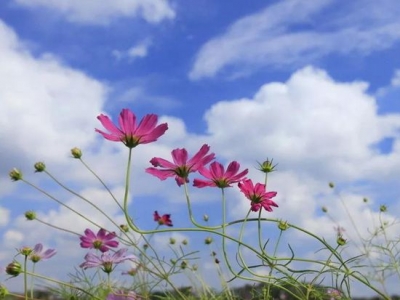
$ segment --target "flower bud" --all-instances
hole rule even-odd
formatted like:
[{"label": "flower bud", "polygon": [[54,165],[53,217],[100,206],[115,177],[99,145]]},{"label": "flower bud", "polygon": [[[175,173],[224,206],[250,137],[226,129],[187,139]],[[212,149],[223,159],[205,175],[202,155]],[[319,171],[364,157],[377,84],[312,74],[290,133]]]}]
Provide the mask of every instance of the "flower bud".
[{"label": "flower bud", "polygon": [[12,181],[17,181],[22,179],[22,177],[23,179],[22,172],[15,168],[13,168],[9,173],[9,175]]},{"label": "flower bud", "polygon": [[330,188],[334,188],[334,183],[333,182],[329,182],[329,186]]},{"label": "flower bud", "polygon": [[34,169],[35,167],[35,172],[42,172],[44,171],[46,167],[44,163],[42,162],[37,162],[36,164],[35,162]]},{"label": "flower bud", "polygon": [[82,157],[82,152],[79,148],[75,147],[76,148],[71,149],[71,153],[74,158],[79,159]]},{"label": "flower bud", "polygon": [[122,224],[118,227],[120,227],[121,231],[126,232],[130,231],[129,230],[129,228],[126,224]]},{"label": "flower bud", "polygon": [[327,213],[328,211],[327,207],[324,206],[321,208],[322,212]]},{"label": "flower bud", "polygon": [[385,205],[381,205],[380,208],[380,212],[386,212],[387,210],[387,206]]},{"label": "flower bud", "polygon": [[337,239],[337,244],[340,246],[344,246],[346,243],[347,242],[346,239],[345,240],[342,236],[338,236]]},{"label": "flower bud", "polygon": [[289,227],[289,223],[288,225],[287,221],[282,221],[281,219],[278,223],[278,228],[283,231],[287,230]]},{"label": "flower bud", "polygon": [[192,264],[192,269],[193,271],[197,271],[198,269],[198,265],[194,264],[193,266]]},{"label": "flower bud", "polygon": [[176,264],[176,260],[174,259],[170,259],[171,264],[174,265]]},{"label": "flower bud", "polygon": [[275,166],[276,168],[277,164],[273,165],[273,159],[270,160],[268,159],[263,162],[264,163],[259,163],[259,170],[264,173],[269,173],[275,171]]},{"label": "flower bud", "polygon": [[205,242],[206,245],[208,245],[212,243],[213,241],[212,237],[207,237],[204,242]]},{"label": "flower bud", "polygon": [[33,211],[27,211],[26,213],[25,211],[25,216],[27,220],[32,220],[36,219],[36,213]]},{"label": "flower bud", "polygon": [[185,269],[186,268],[188,264],[187,261],[183,260],[181,263],[180,267],[183,269]]},{"label": "flower bud", "polygon": [[217,264],[221,263],[220,262],[218,258],[215,258],[215,263]]},{"label": "flower bud", "polygon": [[208,223],[209,217],[206,213],[203,217],[203,219],[206,223],[207,221]]},{"label": "flower bud", "polygon": [[7,265],[6,269],[6,273],[14,277],[18,276],[22,271],[22,269],[21,264],[17,261],[13,261],[13,262]]},{"label": "flower bud", "polygon": [[5,298],[9,293],[7,289],[7,288],[2,285],[0,285],[0,299],[5,299]]},{"label": "flower bud", "polygon": [[169,240],[169,242],[172,246],[173,245],[176,243],[176,239],[171,237]]},{"label": "flower bud", "polygon": [[183,245],[187,245],[188,243],[187,239],[184,239],[182,242]]},{"label": "flower bud", "polygon": [[364,196],[363,201],[365,203],[369,202],[368,201],[368,198],[365,198]]},{"label": "flower bud", "polygon": [[33,251],[34,250],[30,247],[27,246],[23,247],[18,250],[20,254],[21,254],[25,256],[29,256]]},{"label": "flower bud", "polygon": [[144,244],[143,247],[144,250],[147,250],[149,246],[148,244]]}]

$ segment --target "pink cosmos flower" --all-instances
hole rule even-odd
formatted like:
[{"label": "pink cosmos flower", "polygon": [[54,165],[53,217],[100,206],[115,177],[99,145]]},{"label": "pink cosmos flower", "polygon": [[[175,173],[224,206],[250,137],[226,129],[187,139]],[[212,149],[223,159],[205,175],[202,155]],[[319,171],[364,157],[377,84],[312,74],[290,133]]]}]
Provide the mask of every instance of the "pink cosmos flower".
[{"label": "pink cosmos flower", "polygon": [[164,134],[168,127],[167,123],[164,123],[157,126],[158,117],[154,114],[147,114],[137,126],[136,117],[134,113],[128,109],[123,109],[120,114],[119,119],[119,124],[120,128],[113,124],[111,120],[106,116],[102,114],[97,117],[105,128],[110,132],[107,133],[95,128],[95,131],[103,135],[104,138],[113,141],[123,142],[128,148],[133,148],[140,144],[145,144],[156,141],[160,136]]},{"label": "pink cosmos flower", "polygon": [[118,241],[114,240],[117,236],[115,232],[109,233],[104,229],[100,229],[96,235],[89,229],[84,230],[85,235],[80,237],[81,242],[80,245],[83,248],[97,249],[101,251],[101,252],[105,252],[109,250],[110,248],[108,247],[118,247],[119,244]]},{"label": "pink cosmos flower", "polygon": [[[172,154],[173,162],[168,161],[164,159],[155,157],[150,160],[150,163],[154,166],[146,169],[146,172],[155,176],[162,180],[164,180],[170,177],[174,177],[179,187],[185,182],[189,182],[188,175],[189,177],[189,173],[196,172],[199,168],[203,167],[210,162],[216,157],[214,153],[207,154],[210,148],[207,144],[204,144],[196,154],[192,158],[188,160],[188,154],[186,149],[175,149],[171,152]],[[164,169],[159,169],[154,167],[162,167]]]},{"label": "pink cosmos flower", "polygon": [[79,266],[84,269],[97,267],[101,267],[103,271],[107,273],[111,273],[115,267],[115,265],[128,260],[133,260],[137,258],[133,255],[125,255],[128,249],[124,248],[119,250],[112,254],[109,252],[102,253],[100,257],[92,253],[87,253],[85,257],[85,261]]},{"label": "pink cosmos flower", "polygon": [[238,174],[240,165],[237,161],[232,161],[228,166],[226,172],[223,165],[217,162],[211,163],[209,170],[204,167],[199,169],[199,173],[205,177],[210,180],[194,179],[193,185],[199,188],[208,187],[206,186],[212,187],[216,187],[221,188],[230,187],[232,183],[236,183],[243,179],[248,172],[248,168]]},{"label": "pink cosmos flower", "polygon": [[121,290],[116,290],[108,295],[106,299],[107,300],[138,300],[140,299],[135,292],[131,291],[130,291],[127,293]]},{"label": "pink cosmos flower", "polygon": [[256,212],[263,208],[271,213],[273,207],[271,206],[278,207],[278,206],[274,201],[270,200],[277,195],[277,192],[267,192],[265,184],[256,183],[255,187],[251,179],[246,179],[241,182],[238,185],[240,189],[244,194],[251,202],[251,210]]},{"label": "pink cosmos flower", "polygon": [[169,214],[165,214],[162,216],[159,215],[157,211],[155,211],[153,217],[154,215],[154,221],[158,222],[159,225],[164,225],[172,227],[173,226],[172,221],[170,218],[171,215]]},{"label": "pink cosmos flower", "polygon": [[43,246],[41,243],[37,243],[39,244],[36,244],[33,250],[29,256],[29,259],[34,263],[36,263],[42,260],[48,259],[52,257],[56,254],[56,250],[54,249],[48,249],[45,251],[43,251]]}]

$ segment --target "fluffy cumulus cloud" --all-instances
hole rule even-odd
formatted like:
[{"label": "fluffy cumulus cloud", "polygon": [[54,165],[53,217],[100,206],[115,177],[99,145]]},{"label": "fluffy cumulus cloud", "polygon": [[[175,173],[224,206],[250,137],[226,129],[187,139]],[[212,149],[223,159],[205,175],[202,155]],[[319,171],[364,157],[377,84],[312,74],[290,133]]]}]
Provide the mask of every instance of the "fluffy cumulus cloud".
[{"label": "fluffy cumulus cloud", "polygon": [[[314,174],[327,180],[332,179],[352,180],[358,178],[374,178],[377,171],[387,174],[398,167],[398,153],[394,151],[388,154],[381,154],[377,146],[385,138],[394,138],[396,148],[399,141],[400,116],[396,114],[378,115],[376,100],[366,92],[368,85],[363,82],[340,83],[335,81],[324,71],[310,67],[307,67],[293,74],[286,83],[269,83],[262,86],[253,98],[219,102],[211,107],[206,116],[208,131],[214,144],[226,157],[252,159],[246,155],[251,154],[255,160],[273,156],[279,163],[281,170],[294,170],[302,174]],[[233,115],[236,121],[231,123]]]},{"label": "fluffy cumulus cloud", "polygon": [[[199,79],[205,77],[211,77],[224,70],[232,76],[241,76],[258,68],[268,66],[278,67],[299,66],[316,60],[321,57],[332,53],[345,54],[353,53],[364,54],[387,48],[400,39],[400,22],[398,18],[400,7],[396,4],[396,0],[386,0],[378,2],[357,0],[344,7],[339,6],[333,10],[338,12],[322,19],[320,14],[325,13],[335,4],[332,0],[305,3],[300,0],[286,0],[267,7],[262,11],[245,17],[235,22],[227,29],[225,33],[210,40],[203,45],[197,54],[195,61],[189,76],[193,79]],[[363,9],[359,9],[362,5]]]},{"label": "fluffy cumulus cloud", "polygon": [[83,1],[77,0],[64,1],[54,0],[14,0],[18,5],[35,8],[36,7],[46,8],[60,13],[65,16],[68,20],[72,22],[96,24],[104,24],[108,23],[114,19],[122,17],[140,17],[151,23],[158,23],[165,19],[174,19],[175,13],[168,0],[119,0],[107,1],[87,0]]},{"label": "fluffy cumulus cloud", "polygon": [[94,131],[96,116],[101,109],[106,95],[107,88],[101,83],[89,77],[82,72],[67,67],[55,57],[49,54],[44,54],[39,57],[32,56],[29,51],[12,30],[3,23],[0,23],[0,54],[3,59],[0,69],[0,96],[2,107],[0,114],[0,134],[3,140],[2,147],[1,165],[7,170],[13,167],[26,167],[27,163],[31,163],[43,159],[43,155],[46,154],[46,161],[50,163],[62,162],[67,156],[68,151],[75,145],[85,147],[95,139]]}]

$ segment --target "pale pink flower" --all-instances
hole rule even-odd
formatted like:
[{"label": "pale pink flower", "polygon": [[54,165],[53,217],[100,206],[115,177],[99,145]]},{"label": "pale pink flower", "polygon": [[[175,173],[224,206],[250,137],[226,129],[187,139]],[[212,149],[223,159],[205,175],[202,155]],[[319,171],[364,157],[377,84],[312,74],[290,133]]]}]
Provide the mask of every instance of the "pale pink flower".
[{"label": "pale pink flower", "polygon": [[119,242],[115,240],[117,236],[115,232],[109,233],[104,229],[101,228],[96,235],[95,233],[89,229],[84,230],[85,235],[80,237],[81,242],[80,245],[83,248],[97,249],[101,251],[101,252],[105,252],[109,250],[111,246],[112,248],[118,247],[119,243]]},{"label": "pale pink flower", "polygon": [[104,272],[108,273],[112,272],[116,265],[127,260],[133,260],[137,258],[133,255],[125,255],[128,249],[124,248],[119,250],[112,254],[109,252],[102,253],[100,257],[92,253],[88,253],[85,257],[85,261],[79,266],[84,269],[97,267],[101,267]]},{"label": "pale pink flower", "polygon": [[219,163],[214,161],[214,162],[210,164],[209,169],[203,167],[199,169],[199,173],[203,176],[209,180],[194,179],[193,185],[199,188],[208,187],[216,187],[221,188],[230,187],[232,183],[236,183],[243,179],[248,172],[248,168],[238,174],[240,166],[238,162],[234,161],[229,164],[226,172],[223,165]]},{"label": "pale pink flower", "polygon": [[41,243],[37,243],[39,244],[36,244],[32,252],[30,253],[29,258],[33,263],[36,263],[42,260],[48,259],[52,257],[56,254],[56,250],[54,249],[48,249],[45,251],[43,251],[43,246]]},{"label": "pale pink flower", "polygon": [[105,128],[109,131],[109,134],[98,129],[94,129],[101,134],[107,139],[113,141],[123,142],[128,148],[133,148],[140,144],[147,144],[156,141],[160,136],[164,134],[168,127],[167,123],[164,123],[157,126],[158,117],[154,114],[147,114],[137,126],[136,117],[134,113],[128,109],[123,109],[120,114],[119,119],[119,124],[120,128],[113,124],[111,120],[106,116],[102,114],[97,117]]},{"label": "pale pink flower", "polygon": [[246,179],[241,182],[238,185],[240,189],[244,194],[251,202],[251,210],[256,212],[263,208],[271,213],[272,209],[272,206],[277,207],[279,206],[273,201],[270,199],[277,195],[277,192],[267,192],[265,184],[257,183],[254,185],[251,179]]},{"label": "pale pink flower", "polygon": [[131,291],[127,292],[125,292],[121,290],[116,290],[108,295],[106,299],[107,300],[138,300],[140,299],[135,292]]},{"label": "pale pink flower", "polygon": [[[216,157],[214,153],[207,154],[210,148],[208,145],[204,144],[196,154],[192,158],[188,159],[188,154],[186,149],[175,149],[171,152],[172,156],[173,162],[171,162],[161,158],[155,157],[150,160],[150,162],[154,167],[147,168],[146,172],[155,176],[162,180],[164,180],[170,177],[175,177],[176,182],[180,186],[185,182],[189,182],[188,177],[190,173],[195,172],[200,168],[203,167],[210,162]],[[155,168],[157,167],[161,167],[161,169]]]}]

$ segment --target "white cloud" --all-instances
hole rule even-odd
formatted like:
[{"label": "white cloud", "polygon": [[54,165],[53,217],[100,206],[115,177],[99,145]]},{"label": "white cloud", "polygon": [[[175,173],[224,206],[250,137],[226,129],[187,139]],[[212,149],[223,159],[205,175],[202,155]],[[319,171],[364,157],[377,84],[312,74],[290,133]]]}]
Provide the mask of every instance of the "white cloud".
[{"label": "white cloud", "polygon": [[58,12],[66,17],[71,22],[95,24],[106,24],[117,18],[126,17],[140,17],[151,23],[157,23],[162,21],[165,19],[171,19],[175,17],[175,13],[168,0],[119,0],[107,1],[87,0],[83,1],[79,0],[70,0],[66,1],[52,0],[14,0],[18,5],[29,7],[42,7]]},{"label": "white cloud", "polygon": [[[332,53],[345,54],[354,53],[365,54],[387,48],[400,38],[400,22],[398,17],[400,9],[395,0],[388,0],[377,2],[356,1],[334,9],[329,6],[334,2],[330,0],[306,3],[298,0],[286,0],[270,6],[260,12],[242,18],[232,24],[225,33],[206,42],[197,53],[195,62],[189,75],[191,79],[199,79],[205,77],[212,77],[224,70],[233,76],[240,76],[263,67],[295,67],[302,66],[324,56]],[[362,4],[363,10],[359,9]]]},{"label": "white cloud", "polygon": [[391,81],[391,85],[396,87],[399,86],[400,86],[400,70],[396,70],[394,75]]},{"label": "white cloud", "polygon": [[67,67],[55,57],[49,54],[45,54],[38,58],[33,57],[11,29],[7,27],[4,23],[0,22],[0,54],[3,59],[0,69],[0,96],[2,103],[2,108],[0,112],[0,134],[7,143],[1,143],[2,153],[1,160],[4,176],[12,167],[27,168],[28,162],[30,170],[32,163],[46,158],[44,162],[58,166],[70,162],[68,150],[76,146],[85,148],[94,142],[95,134],[93,128],[97,125],[96,117],[101,110],[106,97],[107,87],[103,84],[89,77],[82,72]]},{"label": "white cloud", "polygon": [[113,49],[112,54],[119,62],[119,60],[126,59],[131,62],[132,61],[137,58],[143,58],[147,56],[148,52],[148,48],[149,48],[151,44],[150,40],[147,39],[128,49],[124,51],[125,50],[114,50]]}]

